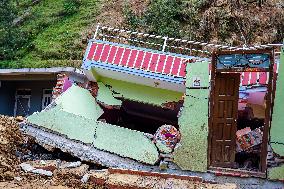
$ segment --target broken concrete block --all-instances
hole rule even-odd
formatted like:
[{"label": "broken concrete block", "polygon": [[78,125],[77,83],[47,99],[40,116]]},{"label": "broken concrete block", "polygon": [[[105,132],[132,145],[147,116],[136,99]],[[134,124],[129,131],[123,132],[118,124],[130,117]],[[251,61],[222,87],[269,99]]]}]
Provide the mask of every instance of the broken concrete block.
[{"label": "broken concrete block", "polygon": [[159,158],[159,154],[155,145],[151,140],[144,136],[144,133],[137,131],[124,128],[101,122],[101,123],[97,125],[93,144],[96,148],[114,153],[119,155],[123,157],[127,157],[146,163],[153,165],[157,162]]},{"label": "broken concrete block", "polygon": [[58,105],[53,108],[47,111],[43,111],[37,114],[32,114],[32,115],[28,117],[28,122],[45,128],[61,134],[66,136],[70,139],[74,139],[82,142],[91,144],[93,141],[94,134],[95,132],[96,124],[95,120],[88,119],[65,111],[63,110],[61,105]]},{"label": "broken concrete block", "polygon": [[62,105],[62,109],[67,112],[93,120],[97,120],[103,113],[103,111],[97,103],[95,99],[87,89],[84,89],[75,85],[73,85],[59,97],[55,99],[55,103],[58,104]]},{"label": "broken concrete block", "polygon": [[56,174],[59,174],[64,175],[69,174],[73,175],[78,178],[78,179],[83,177],[86,173],[87,174],[89,167],[88,165],[84,164],[83,164],[78,167],[61,168],[56,171]]},{"label": "broken concrete block", "polygon": [[81,182],[83,183],[87,183],[90,177],[90,175],[88,174],[86,174],[82,177]]},{"label": "broken concrete block", "polygon": [[29,172],[42,175],[48,176],[52,176],[54,174],[50,171],[47,171],[43,169],[37,169],[30,165],[31,164],[25,163],[21,163],[20,166],[25,172]]},{"label": "broken concrete block", "polygon": [[97,121],[98,116],[100,116],[102,112],[95,100],[88,91],[77,86],[73,86],[55,100],[57,105],[49,109],[36,114],[34,114],[28,117],[28,123],[43,127],[71,139],[82,142],[86,144],[92,144],[98,149],[114,153],[123,157],[127,157],[146,163],[154,165],[158,159],[158,152],[156,146],[147,137],[143,136],[143,133]]},{"label": "broken concrete block", "polygon": [[75,161],[77,162],[67,162],[60,165],[59,168],[75,168],[80,166],[83,164],[79,161]]},{"label": "broken concrete block", "polygon": [[102,82],[106,85],[109,85],[114,92],[113,96],[133,101],[147,103],[145,104],[150,104],[158,106],[162,106],[164,103],[171,102],[178,102],[181,98],[183,94],[183,92],[178,92],[170,90],[152,87],[147,86],[139,84],[122,81],[104,77],[101,77],[100,80]]},{"label": "broken concrete block", "polygon": [[20,166],[22,169],[23,170],[26,172],[29,172],[33,170],[35,168],[29,164],[25,163],[21,163]]},{"label": "broken concrete block", "polygon": [[55,160],[38,160],[34,161],[30,161],[26,162],[28,163],[33,167],[37,169],[42,169],[44,170],[53,172],[56,168],[57,170],[58,164],[59,163]]},{"label": "broken concrete block", "polygon": [[48,171],[41,169],[35,169],[31,171],[33,173],[47,176],[51,176],[54,174],[50,171]]}]

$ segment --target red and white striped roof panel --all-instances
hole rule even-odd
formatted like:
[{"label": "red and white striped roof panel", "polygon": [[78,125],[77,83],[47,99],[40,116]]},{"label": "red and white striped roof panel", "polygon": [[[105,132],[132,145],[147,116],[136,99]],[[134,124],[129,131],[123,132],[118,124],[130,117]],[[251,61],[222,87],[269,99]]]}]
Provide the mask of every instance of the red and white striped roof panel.
[{"label": "red and white striped roof panel", "polygon": [[[104,64],[111,64],[123,67],[131,68],[175,77],[185,78],[186,74],[186,63],[188,63],[205,60],[197,57],[180,55],[180,54],[167,53],[160,51],[156,51],[149,49],[141,48],[125,45],[103,41],[96,40],[90,42],[84,61],[84,68],[88,69],[87,63],[98,62]],[[243,72],[241,75],[241,85],[268,84],[268,72]],[[274,71],[278,72],[278,64],[274,64]],[[211,72],[211,64],[209,64],[209,69]]]},{"label": "red and white striped roof panel", "polygon": [[159,51],[155,51],[148,49],[141,48],[137,48],[130,46],[122,46],[118,44],[101,41],[93,41],[89,47],[89,51],[87,52],[86,61],[93,61],[112,64],[148,71],[150,72],[164,74],[177,77],[185,77],[185,71],[186,63],[193,61],[197,57],[193,57],[176,54],[171,53],[167,53]]}]

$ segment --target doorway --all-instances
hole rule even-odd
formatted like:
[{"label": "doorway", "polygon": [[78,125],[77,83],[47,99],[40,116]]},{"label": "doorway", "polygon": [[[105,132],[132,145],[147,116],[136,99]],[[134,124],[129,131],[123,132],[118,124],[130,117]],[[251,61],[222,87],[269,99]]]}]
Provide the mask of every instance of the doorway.
[{"label": "doorway", "polygon": [[[210,170],[232,170],[263,174],[266,172],[267,162],[268,135],[270,126],[271,114],[271,106],[273,98],[273,91],[272,83],[274,75],[273,69],[274,63],[273,54],[273,50],[265,50],[251,51],[242,50],[240,51],[219,51],[214,53],[212,59],[211,85],[209,121],[209,145],[208,150],[209,156],[208,165]],[[243,76],[253,73],[259,77],[263,72],[268,73],[267,82],[260,85],[257,80],[256,85],[242,86]],[[252,99],[247,100],[247,96]]]}]

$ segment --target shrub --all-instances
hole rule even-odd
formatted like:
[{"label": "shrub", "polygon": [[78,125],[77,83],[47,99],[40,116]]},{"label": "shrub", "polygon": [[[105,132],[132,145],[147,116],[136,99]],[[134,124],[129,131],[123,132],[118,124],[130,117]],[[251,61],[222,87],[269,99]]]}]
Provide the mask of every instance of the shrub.
[{"label": "shrub", "polygon": [[63,3],[64,12],[62,12],[66,15],[71,15],[77,12],[78,12],[79,8],[81,4],[81,0],[64,0],[64,5]]}]

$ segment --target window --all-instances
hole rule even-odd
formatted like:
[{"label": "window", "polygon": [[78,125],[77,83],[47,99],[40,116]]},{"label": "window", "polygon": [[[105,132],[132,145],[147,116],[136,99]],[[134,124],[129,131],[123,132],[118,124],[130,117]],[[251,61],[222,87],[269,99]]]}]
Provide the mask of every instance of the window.
[{"label": "window", "polygon": [[18,89],[16,92],[15,100],[14,115],[15,116],[25,116],[29,115],[30,105],[31,90],[29,89]]},{"label": "window", "polygon": [[44,109],[51,103],[52,99],[52,89],[43,89],[43,93],[42,104],[42,109]]}]

